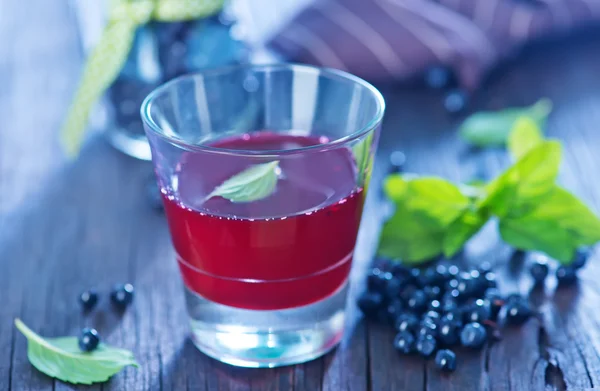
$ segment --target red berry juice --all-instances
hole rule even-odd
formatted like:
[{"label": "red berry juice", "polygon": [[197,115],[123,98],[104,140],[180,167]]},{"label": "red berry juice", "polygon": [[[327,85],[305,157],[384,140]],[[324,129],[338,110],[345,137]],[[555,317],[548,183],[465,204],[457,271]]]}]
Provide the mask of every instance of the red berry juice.
[{"label": "red berry juice", "polygon": [[[347,281],[365,196],[363,189],[356,186],[356,166],[349,148],[338,149],[298,153],[268,159],[212,153],[187,153],[180,161],[170,184],[162,189],[165,208],[183,280],[187,288],[209,300],[226,305],[245,309],[268,310],[289,308],[311,304],[336,292]],[[265,199],[248,203],[235,203],[220,197],[214,197],[205,202],[203,198],[222,182],[252,165],[273,161],[280,160],[281,173],[275,192]],[[291,149],[319,144],[328,141],[320,138],[282,134],[263,131],[223,140],[210,144],[215,147],[230,149],[271,150]]]}]

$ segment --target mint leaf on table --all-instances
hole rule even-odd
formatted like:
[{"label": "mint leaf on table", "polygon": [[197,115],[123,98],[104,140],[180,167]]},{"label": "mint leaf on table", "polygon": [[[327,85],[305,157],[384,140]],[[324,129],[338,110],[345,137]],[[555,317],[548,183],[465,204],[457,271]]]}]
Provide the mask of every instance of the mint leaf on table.
[{"label": "mint leaf on table", "polygon": [[49,376],[67,382],[75,384],[89,384],[106,381],[112,376],[127,366],[139,367],[130,351],[111,347],[101,344],[92,352],[82,352],[78,346],[78,341],[77,337],[44,338],[35,333],[30,329],[19,319],[15,319],[16,328],[28,339],[28,358],[32,365],[40,371]]},{"label": "mint leaf on table", "polygon": [[539,128],[543,128],[545,124],[546,120],[552,109],[552,104],[550,100],[546,99],[541,99],[533,105],[525,108],[510,108],[499,111],[484,111],[473,114],[464,121],[459,130],[461,137],[473,145],[481,147],[496,146],[502,146],[506,144],[510,133],[517,119],[521,117],[528,117],[537,124]]},{"label": "mint leaf on table", "polygon": [[556,141],[545,141],[529,151],[502,174],[493,180],[487,187],[487,196],[481,200],[480,207],[488,210],[500,218],[504,217],[510,210],[526,203],[534,203],[552,190],[558,174],[561,156],[561,144]]},{"label": "mint leaf on table", "polygon": [[279,171],[280,173],[279,161],[272,162],[255,165],[248,168],[226,180],[208,195],[205,199],[205,201],[213,197],[219,196],[227,199],[235,203],[251,202],[263,199],[271,195],[275,191]]},{"label": "mint leaf on table", "polygon": [[538,124],[529,117],[519,117],[516,121],[510,133],[507,145],[513,159],[517,160],[532,149],[540,144],[544,141],[544,137]]},{"label": "mint leaf on table", "polygon": [[570,263],[573,258],[578,247],[594,244],[600,240],[600,220],[579,200],[565,189],[555,186],[551,192],[534,206],[519,216],[518,209],[500,221],[500,233],[504,241],[519,249],[540,251],[564,263]]}]

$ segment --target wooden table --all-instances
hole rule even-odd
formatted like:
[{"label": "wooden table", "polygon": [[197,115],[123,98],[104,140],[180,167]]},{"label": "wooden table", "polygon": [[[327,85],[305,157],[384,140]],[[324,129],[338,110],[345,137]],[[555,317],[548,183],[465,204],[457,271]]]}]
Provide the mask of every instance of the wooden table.
[{"label": "wooden table", "polygon": [[[0,181],[0,390],[55,390],[82,389],[49,378],[35,370],[27,361],[25,339],[13,328],[13,318],[20,317],[35,330],[46,336],[74,334],[84,325],[94,325],[109,343],[133,350],[142,368],[125,370],[106,383],[86,388],[96,390],[376,390],[585,390],[600,386],[600,281],[599,255],[583,270],[579,286],[555,292],[553,285],[530,297],[541,313],[541,320],[531,319],[523,328],[505,331],[503,340],[477,352],[459,351],[459,370],[451,376],[440,375],[431,362],[399,356],[391,347],[392,331],[361,320],[352,302],[346,338],[340,347],[326,357],[301,365],[269,370],[238,369],[213,361],[197,351],[189,340],[181,286],[163,215],[150,208],[142,192],[151,172],[148,163],[136,161],[116,152],[100,137],[93,137],[76,161],[66,161],[59,148],[58,130],[72,93],[81,62],[73,16],[63,1],[31,0],[16,2],[1,0],[0,5]],[[561,181],[600,212],[600,152],[600,35],[596,33],[553,46],[543,45],[531,50],[493,76],[475,103],[476,108],[528,104],[545,95],[557,105],[549,123],[549,135],[560,138],[566,146]],[[492,176],[508,163],[504,151],[470,152],[455,134],[458,119],[446,116],[438,94],[415,87],[385,88],[385,94],[389,105],[372,188],[358,245],[352,296],[361,291],[364,270],[374,250],[381,213],[380,184],[390,150],[405,150],[408,171],[440,175],[456,180]],[[494,234],[488,231],[471,243],[466,254],[473,259],[488,259],[498,263],[504,290],[528,292],[530,285],[528,278],[518,279],[519,261],[509,261],[511,250],[499,244]],[[137,289],[135,304],[120,317],[111,311],[106,292],[114,282],[132,281]],[[94,286],[103,293],[98,310],[84,317],[75,301],[81,290]]]}]

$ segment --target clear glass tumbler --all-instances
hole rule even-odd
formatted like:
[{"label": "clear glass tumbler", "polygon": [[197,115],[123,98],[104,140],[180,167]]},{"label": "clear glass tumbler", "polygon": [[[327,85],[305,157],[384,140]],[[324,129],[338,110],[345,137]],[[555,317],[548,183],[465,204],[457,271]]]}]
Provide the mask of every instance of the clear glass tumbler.
[{"label": "clear glass tumbler", "polygon": [[201,351],[223,362],[244,367],[272,367],[303,362],[319,357],[334,347],[342,336],[348,277],[384,109],[384,99],[372,85],[347,73],[307,66],[306,65],[241,66],[211,70],[178,78],[154,90],[142,104],[141,113],[152,152],[152,157],[180,270],[185,287],[187,307],[194,342]]}]

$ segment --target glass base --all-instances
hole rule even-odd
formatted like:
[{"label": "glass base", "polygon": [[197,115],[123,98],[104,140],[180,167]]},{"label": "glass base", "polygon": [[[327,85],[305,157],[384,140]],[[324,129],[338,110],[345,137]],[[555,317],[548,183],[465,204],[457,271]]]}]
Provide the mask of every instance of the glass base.
[{"label": "glass base", "polygon": [[214,303],[185,288],[186,302],[192,330],[192,338],[198,349],[207,355],[222,362],[236,366],[257,368],[264,367],[275,367],[302,363],[320,357],[335,347],[343,335],[345,307],[348,284],[347,280],[336,292],[321,301],[305,306],[290,309],[262,311],[236,308]]}]

